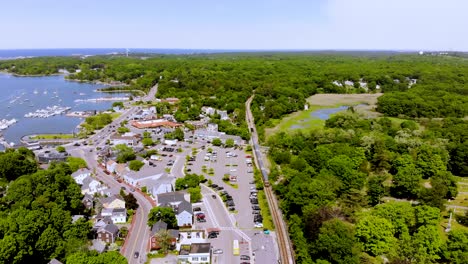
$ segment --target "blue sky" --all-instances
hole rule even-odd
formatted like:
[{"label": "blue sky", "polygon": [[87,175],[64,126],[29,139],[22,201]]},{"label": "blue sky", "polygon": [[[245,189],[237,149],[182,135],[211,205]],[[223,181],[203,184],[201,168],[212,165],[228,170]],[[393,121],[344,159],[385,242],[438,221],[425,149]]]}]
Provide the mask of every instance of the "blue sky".
[{"label": "blue sky", "polygon": [[216,49],[386,49],[409,50],[468,50],[468,17],[465,13],[468,8],[468,1],[464,0],[278,0],[137,0],[128,1],[114,0],[2,0],[0,6],[0,49],[57,48],[171,48]]}]

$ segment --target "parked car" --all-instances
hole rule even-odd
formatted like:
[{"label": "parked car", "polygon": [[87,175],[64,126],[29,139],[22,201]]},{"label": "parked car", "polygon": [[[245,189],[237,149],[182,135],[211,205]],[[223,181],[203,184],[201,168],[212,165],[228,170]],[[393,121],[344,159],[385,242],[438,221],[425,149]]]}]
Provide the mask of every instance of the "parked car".
[{"label": "parked car", "polygon": [[216,190],[221,191],[219,190],[224,190],[224,187],[222,186],[217,186],[219,187],[215,188]]},{"label": "parked car", "polygon": [[135,252],[134,253],[134,258],[138,258],[139,256],[139,252],[137,251]]},{"label": "parked car", "polygon": [[196,211],[201,211],[201,208],[199,207],[195,207],[194,206],[193,211],[198,212]]},{"label": "parked car", "polygon": [[230,211],[234,211],[237,209],[233,206],[232,206],[227,209]]},{"label": "parked car", "polygon": [[213,254],[223,254],[223,250],[221,249],[215,249],[213,252]]},{"label": "parked car", "polygon": [[240,258],[242,260],[250,260],[250,257],[246,255],[241,255]]},{"label": "parked car", "polygon": [[217,238],[217,234],[215,233],[209,233],[208,236],[209,239],[216,238]]},{"label": "parked car", "polygon": [[206,219],[202,218],[198,218],[197,221],[197,222],[202,223],[206,222]]},{"label": "parked car", "polygon": [[252,205],[252,209],[255,210],[260,210],[260,207],[257,205]]},{"label": "parked car", "polygon": [[219,186],[217,184],[213,184],[209,187],[216,188]]}]

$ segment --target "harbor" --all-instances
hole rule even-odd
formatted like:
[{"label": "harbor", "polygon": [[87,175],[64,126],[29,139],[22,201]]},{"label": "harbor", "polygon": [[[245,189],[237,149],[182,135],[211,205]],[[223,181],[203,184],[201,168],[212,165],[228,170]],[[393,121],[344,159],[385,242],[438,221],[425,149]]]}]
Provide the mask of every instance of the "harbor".
[{"label": "harbor", "polygon": [[5,119],[0,120],[0,131],[7,129],[7,128],[16,123],[17,123],[17,120],[13,118],[14,119],[9,120]]},{"label": "harbor", "polygon": [[112,101],[125,101],[129,100],[129,97],[100,97],[102,98],[98,98],[82,99],[77,99],[73,101],[77,103],[84,102],[95,102]]},{"label": "harbor", "polygon": [[64,107],[53,105],[55,106],[49,107],[44,108],[46,109],[41,109],[37,110],[34,112],[30,112],[24,115],[24,117],[29,118],[46,118],[51,117],[56,115],[60,115],[66,112],[72,108],[70,107]]},{"label": "harbor", "polygon": [[[3,141],[0,141],[1,149],[12,142],[17,145],[21,143],[21,137],[28,134],[67,133],[72,133],[77,132],[76,128],[82,121],[82,119],[93,113],[103,111],[112,108],[112,103],[123,98],[128,99],[128,93],[114,93],[111,95],[116,97],[103,100],[98,98],[107,97],[101,92],[98,93],[93,91],[106,86],[97,84],[88,83],[72,82],[65,80],[63,76],[58,75],[54,76],[32,77],[17,77],[10,74],[4,74],[0,73],[0,88],[2,92],[0,95],[0,119],[10,120],[15,119],[17,122],[13,124],[8,123],[8,127],[2,130]],[[78,99],[86,100],[79,102],[74,101]],[[72,119],[70,116],[78,117]],[[85,99],[94,99],[89,101]]]}]

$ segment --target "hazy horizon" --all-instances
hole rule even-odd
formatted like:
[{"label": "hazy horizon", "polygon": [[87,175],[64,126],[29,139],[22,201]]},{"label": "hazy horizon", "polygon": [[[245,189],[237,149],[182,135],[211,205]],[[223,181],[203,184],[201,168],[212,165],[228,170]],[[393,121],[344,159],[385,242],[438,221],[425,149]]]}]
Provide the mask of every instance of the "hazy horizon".
[{"label": "hazy horizon", "polygon": [[463,33],[468,24],[464,11],[468,9],[468,2],[460,0],[415,0],[411,1],[399,0],[392,1],[358,0],[349,1],[341,0],[298,0],[294,1],[276,0],[239,1],[223,3],[214,0],[194,1],[159,1],[137,0],[130,3],[120,0],[112,1],[108,0],[98,1],[19,0],[2,3],[0,22],[5,26],[0,29],[2,40],[0,48],[4,50],[19,49],[70,49],[119,47],[134,49],[191,49],[224,50],[351,50],[406,51],[428,50],[433,51],[468,51],[468,37]]}]

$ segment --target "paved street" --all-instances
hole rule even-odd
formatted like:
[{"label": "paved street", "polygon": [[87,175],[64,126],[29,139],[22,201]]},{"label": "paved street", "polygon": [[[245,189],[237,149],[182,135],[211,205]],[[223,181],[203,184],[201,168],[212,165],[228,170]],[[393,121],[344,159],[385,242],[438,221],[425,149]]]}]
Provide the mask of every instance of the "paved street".
[{"label": "paved street", "polygon": [[[133,192],[133,194],[137,200],[139,207],[134,216],[133,225],[126,239],[125,246],[122,253],[128,260],[130,264],[135,263],[144,263],[146,260],[146,254],[148,251],[148,244],[150,231],[147,225],[148,214],[152,207],[152,205],[144,195],[138,192]],[[104,174],[98,165],[96,160],[95,151],[96,146],[103,146],[105,142],[110,136],[112,126],[118,127],[121,122],[133,114],[138,110],[136,107],[132,107],[124,112],[110,124],[93,135],[86,140],[87,142],[92,141],[95,145],[85,146],[75,146],[70,143],[65,146],[70,155],[83,158],[87,163],[89,168],[95,171],[96,178],[103,182],[111,188],[119,188],[124,187],[129,189],[127,185],[117,182],[114,177]],[[157,91],[157,85],[155,85],[147,95],[153,94],[153,98]],[[140,257],[136,260],[133,255],[136,251],[140,252]]]}]

